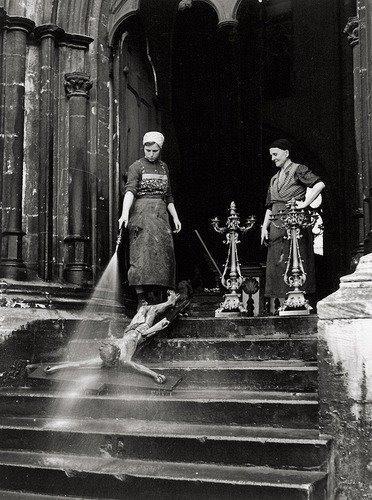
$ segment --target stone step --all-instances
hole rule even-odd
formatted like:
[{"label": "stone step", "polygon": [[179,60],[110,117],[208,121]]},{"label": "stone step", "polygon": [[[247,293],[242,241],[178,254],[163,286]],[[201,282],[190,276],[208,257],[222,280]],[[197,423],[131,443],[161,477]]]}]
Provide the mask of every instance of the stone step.
[{"label": "stone step", "polygon": [[174,338],[162,339],[154,338],[139,351],[139,357],[144,360],[154,361],[163,360],[198,360],[202,359],[215,360],[250,360],[303,359],[309,361],[317,361],[317,339],[313,336],[289,336],[279,335],[275,336],[249,335],[244,337],[232,339],[224,337],[220,338]]},{"label": "stone step", "polygon": [[[299,321],[298,328],[292,318],[245,318],[234,320],[229,320],[210,318],[181,318],[170,329],[159,333],[148,346],[143,349],[143,359],[173,359],[212,358],[225,359],[224,350],[229,358],[256,359],[278,359],[301,358],[308,360],[316,360],[316,337],[313,333],[316,329],[316,317],[311,316],[305,319],[295,318]],[[109,330],[109,320],[105,318],[92,321],[85,320],[79,335],[73,334],[80,322],[74,320],[42,320],[31,323],[26,330],[19,330],[7,336],[0,349],[0,371],[7,370],[14,360],[27,359],[33,363],[44,361],[51,362],[64,358],[66,354],[66,347],[70,339],[74,339],[79,357],[85,349],[86,356],[96,355],[97,346],[107,337]],[[120,336],[127,321],[121,320],[114,322],[113,332],[116,336]],[[90,346],[88,340],[94,342]],[[238,342],[234,343],[235,338]]]},{"label": "stone step", "polygon": [[[78,496],[80,497],[73,496],[40,494],[41,493],[32,493],[25,491],[20,491],[0,490],[0,496],[1,500],[32,500],[65,500],[66,498],[70,500],[80,500],[84,497]],[[97,498],[92,498],[89,500],[100,500]]]},{"label": "stone step", "polygon": [[80,454],[99,456],[103,452],[123,458],[137,459],[168,460],[179,462],[187,462],[192,458],[196,462],[221,463],[232,465],[253,465],[287,469],[316,470],[325,469],[330,446],[329,438],[319,435],[318,430],[234,426],[224,425],[191,424],[187,422],[123,419],[81,419],[26,418],[2,417],[0,421],[0,442],[3,449],[14,450],[67,453],[77,449]]},{"label": "stone step", "polygon": [[[317,391],[318,369],[316,362],[305,362],[301,360],[245,361],[223,361],[195,360],[179,361],[161,361],[157,363],[151,363],[144,361],[147,367],[165,375],[168,379],[180,380],[176,388],[228,388],[235,389],[239,388],[254,391],[266,391],[313,392]],[[58,373],[58,377],[45,374],[43,378],[34,378],[32,371],[27,382],[30,387],[51,387],[57,390],[60,383],[67,380],[72,385],[80,383],[75,371],[66,370]],[[121,370],[114,370],[105,377],[110,385],[106,388],[108,393],[129,392],[129,387],[125,388],[125,381],[130,382],[128,377],[132,372]],[[79,374],[84,375],[90,375],[90,371],[80,369]],[[149,383],[148,388],[150,392],[154,389],[154,383]],[[132,386],[132,392],[139,389]],[[103,375],[103,370],[97,372]],[[149,379],[142,378],[143,382]]]},{"label": "stone step", "polygon": [[158,363],[146,363],[147,366],[166,375],[183,378],[177,388],[186,388],[214,387],[235,389],[240,388],[253,391],[262,391],[315,392],[318,387],[318,368],[316,362],[305,362],[301,360],[249,361],[214,361],[197,360],[193,361],[162,361]]},{"label": "stone step", "polygon": [[[304,317],[287,317],[279,316],[227,319],[208,317],[179,317],[170,328],[162,332],[165,336],[176,337],[207,337],[211,338],[222,337],[236,338],[251,335],[303,335],[316,334],[317,320],[316,314]],[[130,321],[120,316],[113,319],[113,315],[93,320],[86,319],[82,321],[73,319],[56,319],[35,321],[28,326],[28,330],[39,341],[51,334],[53,338],[62,338],[68,340],[73,337],[102,339],[106,337],[111,323],[111,330],[118,335]],[[19,334],[20,338],[25,332],[20,330]]]},{"label": "stone step", "polygon": [[216,499],[230,498],[290,499],[326,500],[326,474],[322,472],[274,469],[266,467],[244,467],[210,464],[180,463],[168,461],[131,460],[108,457],[99,457],[24,452],[2,451],[0,455],[0,487],[10,489],[33,489],[33,493],[77,495],[87,498],[122,498],[180,500],[210,498]]},{"label": "stone step", "polygon": [[300,335],[307,336],[316,334],[317,330],[317,323],[318,319],[316,315],[312,315],[303,317],[277,316],[229,319],[215,318],[180,318],[173,326],[171,330],[163,332],[168,336],[174,338],[194,337],[199,338],[219,338],[223,337],[234,338],[240,338],[249,335],[272,335],[270,336],[283,335],[293,336]]},{"label": "stone step", "polygon": [[[317,361],[317,342],[314,336],[305,337],[297,336],[290,337],[279,336],[275,337],[267,336],[251,335],[244,338],[231,339],[227,338],[173,338],[165,339],[156,337],[139,347],[136,357],[146,363],[167,360],[260,360],[278,360],[302,359],[308,361]],[[96,339],[72,340],[68,347],[52,343],[45,350],[39,344],[37,353],[34,357],[34,362],[54,362],[67,359],[73,360],[84,359],[97,356],[102,340]]]},{"label": "stone step", "polygon": [[0,390],[0,416],[49,416],[53,407],[54,414],[98,418],[108,418],[114,415],[118,418],[134,418],[178,421],[179,420],[197,423],[228,424],[302,428],[316,428],[318,424],[318,402],[316,393],[255,392],[241,390],[221,389],[212,390],[176,389],[170,395],[132,394],[116,396],[96,396],[83,394],[74,400],[67,394],[38,391],[33,389]]},{"label": "stone step", "polygon": [[[22,328],[10,333],[4,337],[0,347],[0,371],[8,368],[15,360],[25,359],[31,362],[37,361],[41,352],[52,352],[61,348],[65,348],[77,326],[80,322],[76,320],[38,320],[34,321],[30,320],[26,327]],[[109,321],[105,320],[98,320],[90,321],[84,320],[84,328],[81,336],[86,338],[94,332],[94,336],[102,339],[107,337]]]}]

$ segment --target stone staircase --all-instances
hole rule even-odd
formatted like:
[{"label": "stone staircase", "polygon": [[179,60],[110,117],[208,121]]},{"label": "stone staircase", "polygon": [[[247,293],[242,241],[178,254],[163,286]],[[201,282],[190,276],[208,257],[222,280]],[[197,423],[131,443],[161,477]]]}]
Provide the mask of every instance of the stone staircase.
[{"label": "stone staircase", "polygon": [[[0,498],[58,498],[199,499],[321,499],[332,498],[328,486],[331,473],[331,440],[318,432],[317,359],[316,316],[302,318],[248,318],[233,320],[206,318],[183,318],[169,331],[162,332],[163,337],[154,339],[139,352],[138,358],[155,369],[182,379],[172,392],[160,388],[107,391],[101,394],[88,391],[82,395],[78,407],[70,409],[68,417],[62,413],[51,419],[50,408],[56,406],[67,397],[56,386],[38,381],[28,381],[25,387],[1,389],[0,395]],[[34,361],[54,361],[61,355],[74,325],[65,322],[39,323],[31,333],[34,344]],[[93,353],[107,332],[107,325],[92,323],[89,338],[79,339],[79,349]]]}]

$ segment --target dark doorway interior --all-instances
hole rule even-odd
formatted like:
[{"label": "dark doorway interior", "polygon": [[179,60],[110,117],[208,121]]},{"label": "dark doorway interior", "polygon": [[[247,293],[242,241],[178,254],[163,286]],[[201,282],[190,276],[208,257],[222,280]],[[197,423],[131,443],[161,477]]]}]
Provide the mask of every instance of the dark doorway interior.
[{"label": "dark doorway interior", "polygon": [[[353,136],[352,95],[352,78],[340,80],[350,62],[351,53],[342,60],[340,51],[343,20],[340,11],[335,17],[335,5],[328,4],[326,15],[312,4],[281,0],[259,2],[243,1],[237,15],[238,25],[219,25],[215,11],[204,2],[194,1],[192,9],[178,13],[174,32],[172,62],[173,118],[182,162],[174,173],[178,208],[184,224],[184,232],[177,239],[180,279],[200,273],[207,287],[213,280],[213,275],[192,229],[198,229],[221,266],[227,253],[219,235],[211,231],[209,219],[217,215],[225,222],[229,203],[234,200],[243,219],[252,213],[257,216],[256,229],[245,236],[240,246],[240,257],[243,264],[265,263],[265,251],[259,244],[260,225],[265,211],[265,200],[269,179],[275,172],[269,157],[268,148],[273,140],[284,136],[297,144],[297,152],[292,159],[306,164],[325,181],[327,188],[324,198],[325,252],[318,281],[319,298],[337,288],[340,274],[346,274],[345,264],[351,243],[351,232],[346,236],[339,214],[349,212],[353,201],[342,196],[342,175],[346,168],[355,169],[355,150],[345,145],[346,138]],[[342,257],[335,257],[335,248]],[[325,35],[328,43],[322,42]]]},{"label": "dark doorway interior", "polygon": [[271,14],[263,11],[258,2],[247,3],[241,12],[238,27],[229,26],[217,28],[217,16],[209,6],[202,2],[195,2],[194,7],[179,14],[175,29],[173,61],[173,115],[181,156],[181,164],[177,176],[179,210],[184,224],[184,231],[178,242],[178,260],[181,277],[192,276],[196,271],[201,273],[206,285],[211,285],[214,276],[192,231],[198,229],[221,266],[227,253],[220,237],[210,229],[210,218],[218,215],[224,223],[230,202],[235,200],[244,223],[244,218],[252,214],[257,216],[256,228],[244,237],[239,249],[242,264],[257,264],[265,261],[265,251],[259,246],[259,227],[263,218],[266,192],[269,179],[274,172],[266,149],[271,140],[285,134],[268,125],[263,115],[264,101],[288,95],[291,86],[278,71],[286,71],[291,63],[290,48],[281,55],[275,74],[282,85],[275,85],[272,71],[267,71],[267,65],[271,60],[278,62],[271,48],[267,43],[267,29],[277,30],[277,42],[283,34],[283,21],[286,29],[290,29],[291,18],[287,11],[276,26],[266,21]]}]

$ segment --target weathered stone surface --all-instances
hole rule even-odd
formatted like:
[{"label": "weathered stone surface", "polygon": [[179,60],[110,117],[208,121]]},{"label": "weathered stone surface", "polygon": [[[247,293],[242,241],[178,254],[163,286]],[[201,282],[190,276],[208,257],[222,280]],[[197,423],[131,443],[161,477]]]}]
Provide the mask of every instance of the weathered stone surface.
[{"label": "weathered stone surface", "polygon": [[361,258],[357,267],[354,273],[341,278],[340,283],[340,288],[334,293],[318,303],[318,314],[320,319],[325,320],[353,318],[368,318],[372,319],[372,253]]},{"label": "weathered stone surface", "polygon": [[23,215],[23,227],[26,233],[23,239],[24,243],[24,259],[28,272],[29,279],[35,279],[38,274],[38,267],[39,255],[38,248],[40,233],[43,234],[44,230],[40,230],[39,222],[43,217],[43,210],[39,203],[39,173],[40,171],[39,160],[41,153],[38,140],[39,138],[38,130],[40,122],[44,122],[44,114],[42,120],[40,120],[39,106],[40,94],[40,71],[38,47],[30,47],[27,53],[26,64],[25,95],[25,126],[24,149],[24,164],[28,166],[23,171],[24,178]]},{"label": "weathered stone surface", "polygon": [[370,489],[368,467],[372,454],[372,253],[361,258],[354,274],[342,278],[339,290],[318,304],[319,321],[318,325],[319,347],[318,351],[319,367],[320,424],[323,431],[335,437],[335,477],[336,493],[339,497],[354,500],[370,498]]},{"label": "weathered stone surface", "polygon": [[26,273],[22,252],[22,239],[24,235],[22,224],[23,164],[24,156],[25,91],[27,41],[28,33],[34,29],[34,23],[25,17],[8,17],[6,19],[5,48],[5,64],[3,76],[4,80],[4,129],[4,150],[2,183],[0,196],[2,201],[2,227],[1,260],[0,268],[3,276],[18,279],[25,279]]}]

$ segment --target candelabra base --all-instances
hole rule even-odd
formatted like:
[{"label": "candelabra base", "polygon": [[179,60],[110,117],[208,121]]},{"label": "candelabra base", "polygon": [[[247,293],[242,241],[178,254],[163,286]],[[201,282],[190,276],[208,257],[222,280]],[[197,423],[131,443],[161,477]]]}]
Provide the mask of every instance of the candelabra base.
[{"label": "candelabra base", "polygon": [[247,311],[244,307],[242,303],[240,295],[234,292],[224,295],[224,302],[220,306],[215,312],[215,318],[225,318],[238,317],[242,315],[247,313]]},{"label": "candelabra base", "polygon": [[287,297],[283,304],[279,309],[279,316],[296,316],[309,315],[312,308],[311,307],[306,299],[303,291],[299,290],[294,290],[287,293]]}]

